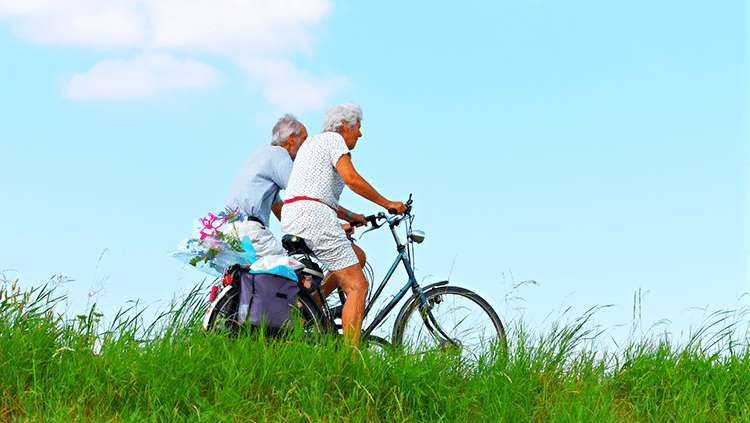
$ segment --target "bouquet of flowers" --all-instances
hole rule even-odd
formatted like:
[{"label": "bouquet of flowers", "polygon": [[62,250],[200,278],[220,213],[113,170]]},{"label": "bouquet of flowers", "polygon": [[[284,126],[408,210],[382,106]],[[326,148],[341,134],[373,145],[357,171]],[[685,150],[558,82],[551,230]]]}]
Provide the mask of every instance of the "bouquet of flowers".
[{"label": "bouquet of flowers", "polygon": [[252,264],[257,258],[255,251],[249,238],[245,237],[241,240],[229,230],[234,222],[244,221],[244,215],[238,208],[232,209],[228,207],[217,215],[209,213],[206,218],[198,219],[195,224],[193,233],[180,244],[177,251],[170,254],[171,257],[191,265],[208,274],[217,277],[221,277],[225,269],[233,264]]}]

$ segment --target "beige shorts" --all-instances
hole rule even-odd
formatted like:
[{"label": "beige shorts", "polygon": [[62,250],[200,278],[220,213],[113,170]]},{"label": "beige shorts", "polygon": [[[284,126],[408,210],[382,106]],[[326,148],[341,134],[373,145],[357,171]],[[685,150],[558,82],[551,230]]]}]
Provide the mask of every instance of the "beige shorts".
[{"label": "beige shorts", "polygon": [[243,221],[226,224],[219,228],[219,231],[232,234],[241,240],[246,236],[250,239],[254,249],[258,258],[267,256],[276,255],[286,256],[286,252],[283,247],[280,241],[272,234],[268,228],[257,222],[253,221]]},{"label": "beige shorts", "polygon": [[284,234],[296,235],[304,239],[309,248],[314,252],[317,257],[329,271],[335,271],[360,263],[334,211],[326,205],[315,201],[302,200],[284,205],[282,209],[281,229]]}]

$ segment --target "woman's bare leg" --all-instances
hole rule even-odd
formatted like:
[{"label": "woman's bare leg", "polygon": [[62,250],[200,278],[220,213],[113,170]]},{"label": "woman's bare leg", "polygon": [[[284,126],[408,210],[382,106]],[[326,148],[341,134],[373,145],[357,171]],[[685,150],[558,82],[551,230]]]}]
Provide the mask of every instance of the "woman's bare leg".
[{"label": "woman's bare leg", "polygon": [[330,272],[330,279],[334,278],[338,281],[347,297],[342,313],[342,325],[345,341],[350,345],[355,347],[359,345],[362,324],[368,287],[368,283],[359,264],[356,264],[339,270]]},{"label": "woman's bare leg", "polygon": [[[325,296],[328,297],[340,284],[340,280],[335,276],[333,271],[326,274],[325,279],[323,285],[323,291]],[[353,243],[351,245],[359,261],[360,268],[364,268],[366,261],[366,255],[364,251],[359,247]],[[315,293],[314,297],[319,303],[322,306],[319,296]]]}]

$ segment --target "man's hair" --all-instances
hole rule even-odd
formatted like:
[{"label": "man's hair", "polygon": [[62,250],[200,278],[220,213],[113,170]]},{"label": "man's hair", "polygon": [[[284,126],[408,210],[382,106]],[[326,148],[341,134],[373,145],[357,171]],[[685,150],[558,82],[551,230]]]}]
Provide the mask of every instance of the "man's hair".
[{"label": "man's hair", "polygon": [[275,125],[272,131],[272,145],[279,146],[286,146],[289,135],[294,134],[295,137],[299,137],[301,132],[301,124],[293,114],[284,114]]},{"label": "man's hair", "polygon": [[348,129],[356,126],[356,124],[362,120],[362,111],[361,107],[352,102],[348,103],[332,106],[326,111],[323,122],[322,132],[336,132],[343,126],[343,122],[346,121]]}]

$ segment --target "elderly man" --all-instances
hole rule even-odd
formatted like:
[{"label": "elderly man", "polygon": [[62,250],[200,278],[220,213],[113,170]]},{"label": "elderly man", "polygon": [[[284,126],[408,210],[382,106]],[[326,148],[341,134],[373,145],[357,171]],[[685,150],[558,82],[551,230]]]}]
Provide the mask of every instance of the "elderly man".
[{"label": "elderly man", "polygon": [[283,203],[280,198],[280,190],[286,189],[297,152],[307,137],[306,128],[292,114],[286,114],[278,120],[272,131],[272,141],[270,145],[263,145],[251,154],[231,185],[225,204],[232,209],[239,207],[247,219],[242,222],[235,222],[229,230],[241,240],[245,235],[249,237],[258,257],[286,254],[280,242],[268,229],[271,211],[273,211],[277,218],[281,219],[281,207]]},{"label": "elderly man", "polygon": [[354,149],[361,134],[362,109],[355,104],[349,103],[331,107],[326,112],[323,122],[323,132],[310,138],[300,149],[286,190],[281,219],[282,233],[300,236],[330,272],[324,286],[327,295],[336,285],[342,286],[347,298],[342,314],[342,325],[345,338],[350,345],[357,346],[359,342],[368,286],[355,251],[338,219],[342,219],[355,226],[367,224],[363,216],[339,206],[339,199],[345,185],[361,196],[389,210],[395,210],[401,215],[407,208],[402,202],[391,202],[381,195],[354,169],[351,159],[350,150]]}]

